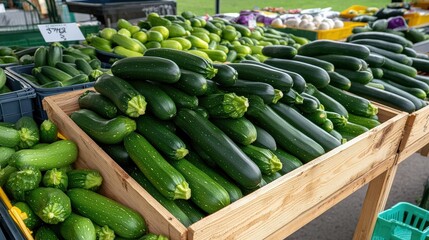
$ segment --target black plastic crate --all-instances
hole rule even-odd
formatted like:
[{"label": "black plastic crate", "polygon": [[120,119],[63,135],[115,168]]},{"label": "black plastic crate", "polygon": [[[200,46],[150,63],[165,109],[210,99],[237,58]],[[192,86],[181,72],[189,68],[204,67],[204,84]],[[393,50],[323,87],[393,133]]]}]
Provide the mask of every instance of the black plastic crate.
[{"label": "black plastic crate", "polygon": [[0,200],[0,214],[1,222],[0,220],[1,226],[0,235],[0,239],[20,240],[24,240],[26,239],[20,229],[14,221],[10,215],[6,206],[3,200]]}]

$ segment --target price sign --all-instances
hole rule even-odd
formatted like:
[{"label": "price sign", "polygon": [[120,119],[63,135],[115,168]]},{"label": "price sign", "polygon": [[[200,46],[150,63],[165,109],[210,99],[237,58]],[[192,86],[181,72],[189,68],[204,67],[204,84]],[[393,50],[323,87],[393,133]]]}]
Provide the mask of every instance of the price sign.
[{"label": "price sign", "polygon": [[61,23],[59,24],[50,24],[38,25],[39,30],[44,38],[45,42],[57,42],[72,41],[83,40],[85,39],[81,31],[77,25],[76,23]]}]

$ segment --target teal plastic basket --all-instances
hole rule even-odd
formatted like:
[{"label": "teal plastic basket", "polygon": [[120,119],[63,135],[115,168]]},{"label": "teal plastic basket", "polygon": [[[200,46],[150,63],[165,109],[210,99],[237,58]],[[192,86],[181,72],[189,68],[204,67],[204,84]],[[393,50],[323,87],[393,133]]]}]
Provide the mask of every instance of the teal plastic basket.
[{"label": "teal plastic basket", "polygon": [[373,234],[372,240],[422,240],[429,239],[429,211],[428,211],[417,206],[406,202],[401,202],[389,209],[384,211],[379,214]]}]

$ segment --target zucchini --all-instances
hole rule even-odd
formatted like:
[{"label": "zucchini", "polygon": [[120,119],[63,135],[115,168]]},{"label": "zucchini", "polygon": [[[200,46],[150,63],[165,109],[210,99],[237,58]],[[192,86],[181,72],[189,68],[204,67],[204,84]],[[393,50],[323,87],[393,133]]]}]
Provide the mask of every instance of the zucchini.
[{"label": "zucchini", "polygon": [[40,142],[43,143],[52,143],[58,140],[58,128],[51,120],[47,119],[40,124],[39,128],[40,138]]},{"label": "zucchini", "polygon": [[244,96],[239,96],[232,92],[233,93],[222,93],[212,94],[204,96],[199,99],[200,106],[204,107],[207,111],[210,116],[218,118],[239,118],[243,116],[247,110],[249,104],[247,98],[243,97]]},{"label": "zucchini", "polygon": [[230,66],[226,64],[224,64],[214,63],[213,65],[218,71],[214,77],[211,80],[221,85],[226,86],[230,86],[234,85],[238,77],[238,73],[235,69]]},{"label": "zucchini", "polygon": [[116,117],[111,119],[105,119],[100,116],[96,113],[90,110],[86,109],[79,109],[71,114],[70,117],[79,127],[93,139],[97,142],[108,144],[115,144],[123,141],[124,137],[136,129],[136,125],[135,120],[122,115]]},{"label": "zucchini", "polygon": [[92,60],[88,62],[91,67],[93,70],[97,69],[101,69],[102,65],[101,61],[99,59],[96,58],[92,59]]},{"label": "zucchini", "polygon": [[[205,93],[205,95],[208,95],[216,93],[220,93],[221,91],[219,89],[219,85],[215,82],[211,80],[206,80],[207,84],[207,89]],[[235,81],[234,82],[235,84]]]},{"label": "zucchini", "polygon": [[43,46],[41,46],[35,51],[34,56],[34,66],[35,68],[47,65],[47,54],[48,50],[47,47]]},{"label": "zucchini", "polygon": [[133,132],[125,136],[124,143],[125,147],[130,156],[133,161],[155,187],[167,198],[171,200],[178,199],[190,199],[191,191],[188,184],[182,174],[172,167],[152,145],[140,134]]},{"label": "zucchini", "polygon": [[[329,54],[325,55],[315,56],[316,59],[319,59],[327,62],[333,64],[334,68],[336,69],[340,68],[341,69],[346,69],[354,71],[358,71],[362,69],[362,63],[360,58],[345,55]],[[330,70],[333,71],[335,70]]]},{"label": "zucchini", "polygon": [[294,58],[297,54],[297,49],[294,48],[290,46],[276,45],[267,45],[269,46],[264,46],[264,48],[262,50],[262,54],[269,57],[276,58],[286,59],[290,59]]},{"label": "zucchini", "polygon": [[309,43],[302,46],[298,49],[298,54],[308,56],[314,56],[330,54],[334,53],[336,54],[356,57],[358,58],[365,59],[370,53],[369,49],[362,45],[351,43],[343,42],[328,40],[320,40],[314,41]]},{"label": "zucchini", "polygon": [[327,119],[319,126],[325,131],[328,132],[328,133],[334,129],[334,126],[332,122],[329,118],[325,118]]},{"label": "zucchini", "polygon": [[38,217],[40,217],[43,222],[50,224],[56,224],[62,222],[71,214],[72,210],[71,204],[70,200],[64,192],[56,188],[39,187],[27,192],[25,197],[28,204]]},{"label": "zucchini", "polygon": [[[216,75],[217,71],[213,66],[213,65],[203,58],[193,54],[183,51],[173,49],[159,48],[148,49],[145,53],[145,56],[152,56],[164,58],[171,60],[177,64],[181,68],[195,72],[201,74],[207,78],[210,79]],[[161,76],[164,73],[160,72]]]},{"label": "zucchini", "polygon": [[349,114],[349,116],[348,121],[355,124],[358,124],[365,127],[369,129],[371,129],[381,124],[380,123],[378,120],[377,120],[370,118],[368,118],[352,114]]},{"label": "zucchini", "polygon": [[309,113],[303,113],[304,116],[309,120],[318,126],[322,127],[322,126],[327,120],[327,116],[326,111],[321,109],[317,109],[316,111]]},{"label": "zucchini", "polygon": [[119,237],[130,238],[136,238],[140,237],[146,233],[147,229],[145,221],[141,215],[135,211],[117,202],[95,192],[89,190],[78,188],[67,190],[67,195],[70,199],[71,204],[76,213],[88,218],[96,224],[101,226],[108,225]]},{"label": "zucchini", "polygon": [[52,82],[48,82],[39,86],[42,88],[53,88],[62,87],[64,86],[62,82],[58,81],[50,81]]},{"label": "zucchini", "polygon": [[10,165],[8,165],[3,168],[0,169],[0,186],[2,186],[3,187],[9,178],[11,174],[17,172],[18,170],[17,168]]},{"label": "zucchini", "polygon": [[137,125],[137,131],[141,134],[159,151],[166,156],[171,159],[176,160],[180,159],[186,156],[189,152],[185,144],[176,134],[171,131],[161,122],[152,117],[147,115],[144,115],[139,117],[136,121]]},{"label": "zucchini", "polygon": [[393,82],[389,80],[384,80],[384,81],[393,86],[400,89],[405,91],[411,94],[416,97],[421,99],[424,100],[426,99],[427,95],[422,89],[418,88],[407,87],[397,83]]},{"label": "zucchini", "polygon": [[179,71],[181,72],[180,79],[176,82],[173,85],[177,88],[183,91],[188,94],[197,96],[201,96],[202,95],[206,92],[207,88],[207,81],[204,77],[203,75],[186,70],[182,69]]},{"label": "zucchini", "polygon": [[257,138],[257,134],[255,126],[248,120],[244,117],[234,119],[230,118],[219,119],[221,118],[214,118],[209,120],[219,128],[236,143],[244,145],[248,145],[254,142]]},{"label": "zucchini", "polygon": [[340,74],[348,79],[353,83],[353,82],[357,82],[362,84],[366,84],[372,81],[373,77],[372,73],[369,71],[354,71],[346,69],[336,69],[336,72]]},{"label": "zucchini", "polygon": [[55,67],[51,66],[41,66],[40,68],[40,72],[46,77],[55,81],[65,81],[71,78],[72,78],[72,76],[65,72]]},{"label": "zucchini", "polygon": [[197,97],[193,95],[190,95],[170,85],[166,84],[160,84],[159,87],[172,99],[175,104],[177,108],[187,108],[194,109],[198,107],[199,101]]},{"label": "zucchini", "polygon": [[265,130],[255,125],[254,125],[257,135],[256,139],[253,143],[253,145],[260,147],[266,148],[273,151],[277,149],[277,145],[275,139]]},{"label": "zucchini", "polygon": [[8,127],[4,126],[0,126],[0,146],[12,148],[17,147],[21,140],[19,131],[13,128]]},{"label": "zucchini", "polygon": [[412,57],[412,67],[419,71],[426,72],[428,72],[429,70],[429,60],[427,59],[418,58]]},{"label": "zucchini", "polygon": [[12,156],[14,152],[15,154],[15,149],[13,148],[8,147],[4,147],[0,146],[0,169],[3,168],[8,165],[9,160],[10,156]]},{"label": "zucchini", "polygon": [[144,96],[147,101],[147,107],[150,112],[158,118],[162,120],[166,120],[170,119],[175,116],[177,111],[175,102],[173,100],[170,96],[157,85],[150,82],[140,81],[134,81],[130,83],[140,94]]},{"label": "zucchini", "polygon": [[374,39],[386,41],[392,43],[396,43],[401,45],[404,47],[412,45],[412,43],[404,38],[394,34],[385,32],[379,32],[371,31],[369,32],[363,32],[350,35],[347,39],[347,41],[352,41],[360,39]]},{"label": "zucchini", "polygon": [[215,169],[210,167],[201,160],[196,153],[192,152],[191,151],[189,155],[186,159],[191,163],[209,176],[215,181],[221,185],[228,193],[230,198],[230,202],[234,202],[244,196],[243,195],[239,187],[223,174],[219,173],[219,171]]},{"label": "zucchini", "polygon": [[139,184],[154,198],[165,208],[175,217],[186,227],[187,227],[193,223],[189,217],[181,210],[177,204],[177,200],[175,201],[168,199],[162,195],[137,167],[131,169],[127,171],[134,180]]},{"label": "zucchini", "polygon": [[57,188],[63,191],[66,191],[68,186],[68,178],[67,173],[64,169],[58,168],[54,168],[47,170],[43,175],[43,176],[42,180],[43,186],[48,187]]},{"label": "zucchini", "polygon": [[123,168],[124,168],[132,164],[132,161],[128,153],[122,143],[118,143],[120,144],[100,144],[100,146],[116,163]]},{"label": "zucchini", "polygon": [[74,188],[81,188],[93,191],[98,191],[103,181],[103,179],[99,171],[94,169],[74,169],[72,170],[67,172],[68,182],[68,187],[69,189]]},{"label": "zucchini", "polygon": [[401,73],[383,68],[383,79],[386,79],[402,85],[408,87],[413,87],[422,89],[425,93],[429,94],[429,85],[420,81],[419,81],[414,78]]},{"label": "zucchini", "polygon": [[276,103],[283,97],[283,92],[279,90],[274,88],[274,87],[267,83],[261,82],[255,82],[244,80],[238,79],[233,86],[223,87],[224,90],[246,96],[252,95],[256,95],[262,98],[267,104]]},{"label": "zucchini", "polygon": [[299,93],[298,93],[293,88],[288,91],[283,93],[283,96],[279,101],[286,104],[290,105],[294,104],[298,105],[303,103],[304,99]]},{"label": "zucchini", "polygon": [[82,109],[86,109],[91,110],[98,114],[99,115],[104,118],[109,119],[116,117],[118,113],[118,110],[115,104],[108,98],[99,93],[92,90],[88,90],[83,93],[83,94],[79,96],[78,101],[79,107]]},{"label": "zucchini", "polygon": [[[318,57],[312,57],[300,55],[296,55],[292,60],[293,60],[310,64],[321,68],[328,72],[330,72],[334,71],[334,64],[328,61],[325,61],[325,60]],[[343,62],[343,65],[349,64],[347,62]],[[345,63],[347,64],[344,64]]]},{"label": "zucchini", "polygon": [[17,201],[25,201],[25,193],[38,187],[40,183],[42,178],[41,171],[33,167],[25,167],[20,170],[16,172],[11,173],[5,185],[5,189],[8,194],[13,199]]},{"label": "zucchini", "polygon": [[367,46],[370,50],[372,54],[373,53],[380,55],[397,62],[403,64],[411,66],[412,62],[411,58],[403,54],[393,53],[389,51],[371,46],[366,45],[366,48]]},{"label": "zucchini", "polygon": [[95,90],[107,97],[117,106],[120,111],[131,117],[137,117],[144,114],[146,109],[147,104],[144,97],[126,81],[120,78],[106,74],[104,74],[98,78],[94,85]]},{"label": "zucchini", "polygon": [[192,190],[192,194],[190,199],[199,207],[206,212],[210,214],[215,212],[230,204],[229,194],[223,187],[216,182],[210,177],[191,163],[185,159],[182,159],[172,162],[172,164],[179,172],[183,174],[187,182],[189,182],[190,187]]},{"label": "zucchini", "polygon": [[[377,80],[379,81],[375,81],[375,82],[383,85],[384,89],[384,90],[405,98],[411,101],[414,105],[416,110],[417,110],[427,105],[426,103],[419,98],[406,91],[403,86],[394,82],[387,80]],[[424,90],[418,89],[422,91]],[[425,94],[424,91],[423,94]],[[402,87],[397,87],[400,86]]]},{"label": "zucchini", "polygon": [[113,75],[128,81],[134,81],[149,80],[157,82],[172,83],[177,82],[180,77],[180,70],[177,64],[170,60],[162,57],[153,56],[147,55],[147,51],[144,57],[138,57],[124,58],[117,61],[112,64],[111,69]]},{"label": "zucchini", "polygon": [[[367,99],[351,94],[346,91],[338,89],[332,86],[328,86],[320,90],[336,100],[342,103],[342,105],[346,108],[348,112],[361,116],[369,117],[377,114],[378,108],[372,104]],[[351,86],[353,87],[354,82]]]},{"label": "zucchini", "polygon": [[42,221],[41,220],[34,212],[27,203],[23,202],[17,202],[13,204],[13,207],[18,208],[21,212],[20,214],[21,216],[26,215],[26,217],[23,221],[25,225],[28,229],[33,230],[37,228],[41,225]]},{"label": "zucchini", "polygon": [[136,52],[141,53],[143,52],[143,48],[139,44],[134,41],[129,37],[118,33],[116,33],[112,35],[111,41],[119,46],[120,46],[126,49]]},{"label": "zucchini", "polygon": [[357,44],[374,46],[375,47],[386,50],[391,52],[398,53],[402,53],[404,49],[404,46],[398,43],[396,43],[389,41],[378,39],[355,39],[357,40],[353,40],[350,42]]},{"label": "zucchini", "polygon": [[335,112],[327,111],[325,111],[326,113],[327,118],[335,125],[333,126],[343,125],[347,123],[347,118]]},{"label": "zucchini", "polygon": [[330,81],[328,73],[323,69],[319,67],[309,64],[301,62],[293,61],[294,60],[278,59],[272,58],[267,60],[263,63],[279,68],[298,73],[304,78],[307,83],[311,83],[318,88],[322,88],[326,86]]},{"label": "zucchini", "polygon": [[417,53],[414,49],[409,47],[405,47],[402,53],[411,58],[415,58],[417,57]]},{"label": "zucchini", "polygon": [[283,150],[279,148],[275,150],[274,153],[282,163],[282,169],[279,170],[279,173],[283,175],[303,165],[303,164],[299,159]]},{"label": "zucchini", "polygon": [[60,43],[54,42],[56,43],[51,43],[48,49],[46,57],[47,57],[46,62],[47,66],[54,67],[55,67],[56,63],[62,61],[63,49]]},{"label": "zucchini", "polygon": [[356,83],[353,83],[349,91],[355,94],[366,98],[372,100],[374,100],[385,105],[404,111],[410,113],[415,111],[415,105],[409,100],[396,94],[383,90]]},{"label": "zucchini", "polygon": [[44,226],[39,227],[35,233],[35,240],[58,240],[60,239],[52,228],[53,227],[49,227],[46,225],[42,225]]},{"label": "zucchini", "polygon": [[73,141],[67,140],[59,140],[48,145],[37,149],[23,149],[16,152],[10,157],[9,164],[15,167],[21,168],[25,166],[32,166],[42,171],[54,168],[58,168],[63,167],[69,165],[74,162],[77,158],[78,154],[78,150],[76,145]]},{"label": "zucchini", "polygon": [[301,95],[303,98],[303,102],[300,104],[293,105],[302,112],[306,113],[310,113],[315,111],[321,107],[320,104],[319,100],[311,95],[306,93],[302,93]]},{"label": "zucchini", "polygon": [[429,77],[425,75],[418,75],[414,78],[419,81],[427,84],[428,86],[429,84]]},{"label": "zucchini", "polygon": [[280,160],[268,149],[263,148],[251,145],[245,145],[247,146],[242,146],[241,149],[246,155],[248,155],[250,159],[255,162],[263,174],[268,175],[274,174],[282,168],[282,164]]},{"label": "zucchini", "polygon": [[270,175],[262,175],[263,178],[267,184],[281,177],[283,175],[278,172],[275,173]]},{"label": "zucchini", "polygon": [[369,68],[373,75],[374,79],[380,79],[382,78],[384,73],[382,69],[380,68]]},{"label": "zucchini", "polygon": [[68,63],[61,62],[57,62],[55,66],[55,67],[64,72],[68,74],[73,77],[79,74],[80,74],[80,72],[77,68],[76,70],[76,66],[74,66]]},{"label": "zucchini", "polygon": [[324,106],[325,110],[335,112],[347,118],[348,116],[348,112],[346,108],[339,102],[326,94],[324,92],[320,91],[316,88],[313,85],[309,84],[306,91],[309,94],[317,98],[321,103]]},{"label": "zucchini", "polygon": [[291,77],[287,74],[283,72],[270,68],[264,67],[260,65],[251,64],[247,63],[230,63],[228,65],[235,69],[238,73],[239,79],[245,80],[253,82],[261,82],[266,83],[272,85],[276,89],[283,91],[287,91],[293,86],[293,81]]},{"label": "zucchini", "polygon": [[367,63],[368,63],[369,67],[374,67],[379,68],[383,66],[385,62],[386,58],[386,57],[383,56],[375,53],[370,53],[368,57],[364,59]]},{"label": "zucchini", "polygon": [[368,131],[369,131],[369,129],[365,127],[358,124],[352,123],[353,122],[349,122],[345,125],[343,126],[339,126],[335,129],[341,134],[342,137],[347,139],[347,141],[349,141],[358,136]]},{"label": "zucchini", "polygon": [[207,214],[202,211],[204,210],[202,210],[191,201],[187,200],[175,200],[176,205],[188,216],[192,223],[198,222],[200,220],[206,216]]},{"label": "zucchini", "polygon": [[340,133],[338,133],[335,129],[329,132],[329,134],[330,134],[343,144],[347,141],[346,139],[342,137]]},{"label": "zucchini", "polygon": [[262,99],[256,96],[249,97],[250,105],[247,114],[250,117],[256,122],[256,124],[268,131],[280,146],[289,151],[303,161],[306,162],[310,161],[325,153],[323,147],[313,140],[298,130],[281,117],[271,108],[268,105],[264,104]]},{"label": "zucchini", "polygon": [[261,173],[259,169],[253,161],[247,157],[231,139],[225,135],[222,131],[209,121],[192,110],[186,109],[180,109],[175,119],[175,124],[187,134],[191,139],[197,143],[200,148],[204,151],[233,179],[242,186],[249,189],[256,187],[261,181]]},{"label": "zucchini", "polygon": [[93,70],[92,68],[87,61],[81,58],[78,58],[75,60],[76,68],[82,72],[87,75],[90,75]]},{"label": "zucchini", "polygon": [[413,78],[417,75],[417,71],[414,67],[402,64],[392,60],[388,58],[387,57],[385,63],[383,66],[384,69],[386,69],[400,73],[401,73],[410,77],[414,77]]},{"label": "zucchini", "polygon": [[96,240],[96,233],[94,225],[90,219],[79,215],[72,212],[63,222],[59,224],[60,232],[62,237],[66,240]]},{"label": "zucchini", "polygon": [[298,112],[291,107],[284,104],[279,103],[271,106],[274,111],[291,125],[306,135],[314,140],[323,147],[325,151],[329,151],[336,147],[340,146],[342,144],[334,138],[329,134],[324,131],[319,127],[310,121]]},{"label": "zucchini", "polygon": [[343,90],[347,90],[349,89],[351,85],[351,81],[345,76],[337,72],[328,72],[330,78],[330,82],[329,84],[333,86]]},{"label": "zucchini", "polygon": [[18,119],[18,120],[15,124],[15,129],[18,130],[20,137],[20,141],[18,145],[19,148],[30,148],[38,143],[39,143],[40,139],[39,127],[38,125],[32,117],[26,116],[24,116]]}]

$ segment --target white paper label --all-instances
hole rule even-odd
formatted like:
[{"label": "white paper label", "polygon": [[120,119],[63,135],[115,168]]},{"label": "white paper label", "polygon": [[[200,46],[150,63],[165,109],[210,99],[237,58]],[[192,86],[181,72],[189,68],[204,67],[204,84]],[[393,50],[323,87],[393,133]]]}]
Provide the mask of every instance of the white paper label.
[{"label": "white paper label", "polygon": [[3,3],[0,3],[0,13],[5,13],[6,12],[5,7]]},{"label": "white paper label", "polygon": [[256,28],[257,24],[255,19],[252,19],[248,21],[248,26],[251,30],[252,29]]},{"label": "white paper label", "polygon": [[52,24],[38,25],[39,30],[44,38],[45,42],[55,42],[74,41],[83,40],[85,39],[81,31],[76,23],[61,23],[57,24]]}]

